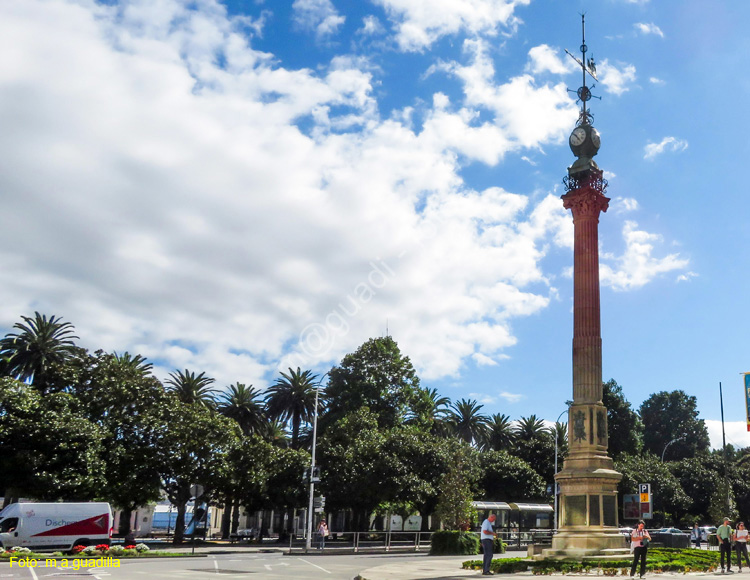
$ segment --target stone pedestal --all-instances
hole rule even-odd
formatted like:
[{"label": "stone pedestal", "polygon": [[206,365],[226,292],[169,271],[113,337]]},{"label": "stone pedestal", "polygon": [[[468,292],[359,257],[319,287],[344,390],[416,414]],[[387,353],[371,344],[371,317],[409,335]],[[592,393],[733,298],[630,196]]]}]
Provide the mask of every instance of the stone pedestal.
[{"label": "stone pedestal", "polygon": [[600,323],[600,301],[598,247],[598,226],[600,213],[607,210],[609,200],[603,193],[607,185],[599,169],[593,166],[585,171],[571,174],[566,181],[569,192],[562,196],[565,208],[572,210],[574,225],[574,326],[573,349],[573,401],[568,414],[569,455],[565,459],[563,469],[555,476],[560,488],[560,531],[553,539],[552,548],[544,551],[541,557],[619,559],[629,554],[625,538],[618,532],[617,485],[622,476],[613,469],[613,461],[607,454],[608,440],[607,411],[602,402],[602,347]]}]

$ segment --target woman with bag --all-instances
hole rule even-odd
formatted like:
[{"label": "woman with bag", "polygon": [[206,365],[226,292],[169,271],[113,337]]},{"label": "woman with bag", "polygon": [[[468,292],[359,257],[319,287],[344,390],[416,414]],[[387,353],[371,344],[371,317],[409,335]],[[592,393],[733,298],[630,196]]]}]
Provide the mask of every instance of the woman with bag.
[{"label": "woman with bag", "polygon": [[645,528],[645,523],[642,519],[631,535],[631,547],[633,548],[634,558],[630,573],[630,577],[634,579],[637,566],[640,559],[640,578],[643,578],[645,574],[648,544],[651,539],[649,532]]},{"label": "woman with bag", "polygon": [[742,560],[743,556],[749,568],[750,568],[750,560],[748,556],[747,543],[749,534],[743,522],[738,522],[737,527],[733,535],[733,540],[735,543],[735,547],[737,555],[737,562],[741,573],[742,570]]}]

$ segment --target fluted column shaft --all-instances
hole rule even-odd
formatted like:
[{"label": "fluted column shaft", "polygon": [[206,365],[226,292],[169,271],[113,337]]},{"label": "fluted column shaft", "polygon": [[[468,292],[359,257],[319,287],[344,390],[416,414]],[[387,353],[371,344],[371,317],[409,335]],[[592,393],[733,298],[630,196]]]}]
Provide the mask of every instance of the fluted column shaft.
[{"label": "fluted column shaft", "polygon": [[602,348],[600,314],[599,264],[598,255],[598,226],[600,213],[607,210],[609,200],[593,185],[585,185],[571,191],[563,196],[564,208],[572,210],[574,225],[574,322],[573,345],[573,402],[579,404],[602,403]]}]

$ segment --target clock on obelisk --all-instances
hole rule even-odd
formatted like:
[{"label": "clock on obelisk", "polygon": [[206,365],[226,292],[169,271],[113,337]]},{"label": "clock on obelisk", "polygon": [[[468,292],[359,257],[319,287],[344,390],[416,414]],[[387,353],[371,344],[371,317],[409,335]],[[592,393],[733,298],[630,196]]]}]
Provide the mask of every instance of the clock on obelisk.
[{"label": "clock on obelisk", "polygon": [[586,84],[587,75],[597,80],[594,59],[586,60],[585,21],[582,15],[583,41],[581,47],[582,58],[573,57],[582,69],[583,85],[575,92],[582,105],[578,121],[569,138],[569,145],[577,159],[568,169],[564,182],[567,191],[562,197],[564,207],[572,212],[574,227],[574,323],[572,357],[573,377],[573,401],[569,408],[568,421],[569,452],[562,470],[555,475],[560,492],[559,532],[553,537],[552,549],[544,550],[545,557],[569,557],[622,558],[626,550],[623,536],[618,532],[617,485],[622,476],[614,470],[612,460],[607,453],[608,444],[607,411],[602,402],[602,345],[600,321],[600,294],[598,248],[598,227],[600,214],[607,211],[609,200],[605,195],[607,183],[593,158],[597,154],[601,144],[599,133],[593,126],[593,116],[587,109],[587,103],[593,96]]}]

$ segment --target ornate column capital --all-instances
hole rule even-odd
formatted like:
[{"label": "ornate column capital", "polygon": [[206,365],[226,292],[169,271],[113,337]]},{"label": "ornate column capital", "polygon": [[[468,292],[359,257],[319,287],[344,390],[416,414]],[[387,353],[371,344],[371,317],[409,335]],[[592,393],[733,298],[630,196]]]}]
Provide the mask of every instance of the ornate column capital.
[{"label": "ornate column capital", "polygon": [[568,192],[561,196],[565,209],[571,209],[574,219],[580,218],[593,218],[598,219],[600,212],[606,212],[610,199],[604,195],[608,183],[602,176],[602,170],[592,169],[580,175],[572,175],[565,178],[564,183]]}]

